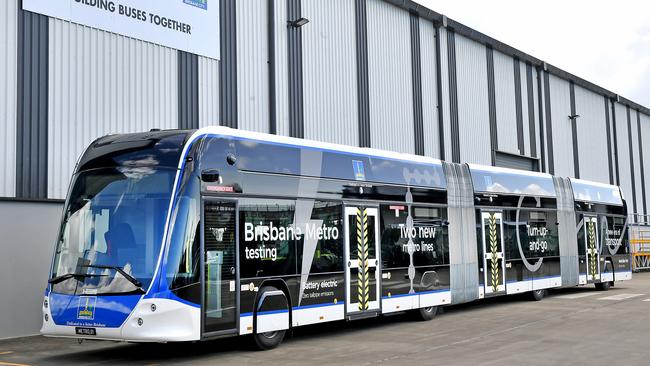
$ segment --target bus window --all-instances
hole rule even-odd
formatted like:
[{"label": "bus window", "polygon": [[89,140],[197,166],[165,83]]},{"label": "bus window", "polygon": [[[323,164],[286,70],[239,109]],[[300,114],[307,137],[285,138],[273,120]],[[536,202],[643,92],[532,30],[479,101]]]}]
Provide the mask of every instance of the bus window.
[{"label": "bus window", "polygon": [[312,274],[316,273],[337,272],[343,271],[343,250],[344,246],[343,242],[342,207],[341,203],[332,202],[316,201],[313,208],[310,221],[307,225],[303,225],[303,235],[298,241],[298,267],[300,271],[302,267],[301,259],[304,258],[303,252],[305,248],[305,238],[309,237],[318,240],[314,250],[310,273]]},{"label": "bus window", "polygon": [[408,239],[406,231],[406,225],[408,214],[408,206],[401,204],[383,205],[380,206],[381,256],[383,268],[402,268],[410,266],[410,259],[406,245],[408,244]]},{"label": "bus window", "polygon": [[274,199],[258,199],[246,198],[239,201],[239,242],[241,273],[241,278],[249,278],[296,274],[296,262],[295,249],[298,232],[294,226],[295,201]]}]

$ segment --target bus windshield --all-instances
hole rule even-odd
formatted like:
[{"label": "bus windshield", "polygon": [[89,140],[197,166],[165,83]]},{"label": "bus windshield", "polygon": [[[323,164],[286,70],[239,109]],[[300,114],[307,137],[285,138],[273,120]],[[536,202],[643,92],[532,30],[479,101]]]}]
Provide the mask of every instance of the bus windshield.
[{"label": "bus windshield", "polygon": [[152,280],[161,249],[163,233],[176,170],[138,166],[95,169],[76,174],[65,211],[56,249],[50,281],[53,292],[65,294],[94,294],[98,295],[143,293]]}]

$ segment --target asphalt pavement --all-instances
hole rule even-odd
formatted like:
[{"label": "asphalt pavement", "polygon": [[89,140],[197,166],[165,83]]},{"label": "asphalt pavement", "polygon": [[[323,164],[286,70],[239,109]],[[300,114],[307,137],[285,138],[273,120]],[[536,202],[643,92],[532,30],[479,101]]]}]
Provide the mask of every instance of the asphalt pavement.
[{"label": "asphalt pavement", "polygon": [[49,365],[297,365],[471,365],[650,365],[650,273],[635,274],[632,281],[618,283],[608,292],[596,291],[593,286],[556,290],[540,302],[529,301],[525,296],[510,296],[448,307],[431,322],[414,321],[408,314],[298,328],[276,349],[262,352],[253,350],[246,338],[233,338],[201,343],[175,344],[133,344],[97,341],[86,341],[80,344],[75,340],[32,337],[0,341],[0,366]]}]

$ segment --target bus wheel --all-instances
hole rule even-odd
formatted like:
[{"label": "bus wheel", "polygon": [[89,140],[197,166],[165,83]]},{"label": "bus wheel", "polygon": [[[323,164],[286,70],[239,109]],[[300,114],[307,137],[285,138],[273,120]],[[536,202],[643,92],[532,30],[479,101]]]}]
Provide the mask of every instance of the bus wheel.
[{"label": "bus wheel", "polygon": [[536,301],[541,301],[546,295],[547,291],[545,289],[542,289],[538,290],[534,290],[530,293],[531,295],[531,300]]},{"label": "bus wheel", "polygon": [[595,284],[595,288],[599,291],[607,291],[609,290],[611,286],[611,282],[600,282],[602,283],[597,283]]},{"label": "bus wheel", "polygon": [[253,334],[253,336],[257,349],[262,350],[267,350],[272,349],[278,346],[282,342],[286,332],[285,329],[281,331],[275,331],[263,333],[257,333]]},{"label": "bus wheel", "polygon": [[[253,336],[256,348],[260,350],[267,350],[272,349],[278,346],[283,340],[286,334],[286,330],[279,330],[277,331],[273,331],[261,333],[254,333]],[[279,291],[276,287],[270,286],[265,286],[260,289],[260,298],[262,300],[264,292],[275,292]],[[260,305],[257,303],[256,307]]]},{"label": "bus wheel", "polygon": [[413,312],[414,315],[416,319],[423,321],[428,321],[433,319],[436,315],[438,311],[438,307],[436,306],[430,306],[432,307],[427,307],[418,309]]}]

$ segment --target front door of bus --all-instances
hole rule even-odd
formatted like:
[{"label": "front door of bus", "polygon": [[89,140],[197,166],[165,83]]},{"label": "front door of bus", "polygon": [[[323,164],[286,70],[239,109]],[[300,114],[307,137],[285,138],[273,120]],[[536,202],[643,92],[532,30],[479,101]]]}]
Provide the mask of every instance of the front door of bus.
[{"label": "front door of bus", "polygon": [[584,223],[583,227],[584,233],[586,271],[587,281],[590,283],[596,281],[600,281],[600,262],[599,249],[598,226],[597,217],[593,216],[584,216]]},{"label": "front door of bus", "polygon": [[485,211],[481,213],[482,224],[481,226],[482,238],[483,260],[483,268],[484,292],[486,296],[488,295],[504,293],[506,289],[505,282],[505,262],[504,253],[502,212],[490,211]]},{"label": "front door of bus", "polygon": [[203,288],[202,325],[203,337],[207,336],[237,332],[238,324],[238,281],[237,220],[237,205],[235,201],[231,201],[215,199],[204,199],[203,204],[202,236],[203,250],[203,274],[204,284]]},{"label": "front door of bus", "polygon": [[379,250],[378,239],[379,225],[377,208],[361,207],[345,207],[345,257],[346,269],[345,273],[346,289],[346,313],[351,317],[371,312],[377,312],[380,307],[379,297],[380,293],[379,284]]}]

